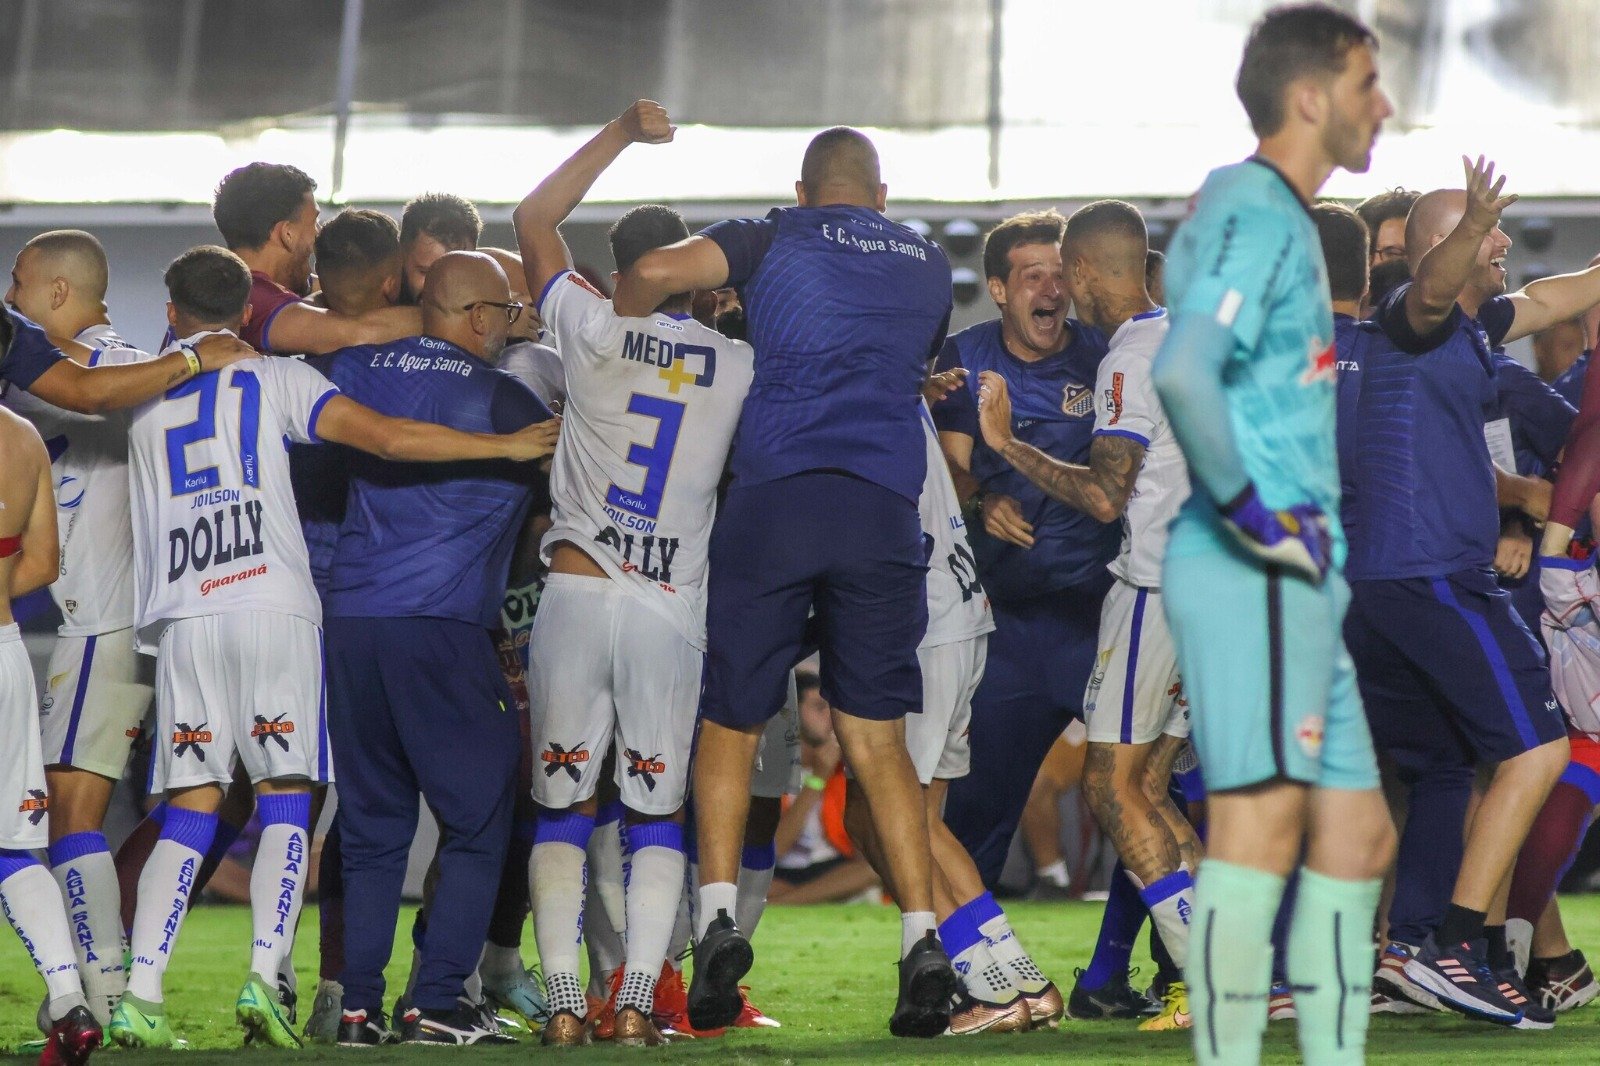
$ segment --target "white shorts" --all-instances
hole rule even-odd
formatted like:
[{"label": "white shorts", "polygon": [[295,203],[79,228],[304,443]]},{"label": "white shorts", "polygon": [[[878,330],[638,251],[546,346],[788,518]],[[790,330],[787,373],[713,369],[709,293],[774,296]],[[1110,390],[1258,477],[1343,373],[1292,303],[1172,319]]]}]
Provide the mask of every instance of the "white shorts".
[{"label": "white shorts", "polygon": [[982,679],[986,663],[988,634],[983,634],[967,640],[917,649],[923,680],[923,700],[921,713],[906,715],[906,744],[920,782],[926,787],[934,778],[949,780],[966,776],[970,765],[969,733],[972,698]]},{"label": "white shorts", "polygon": [[1166,620],[1160,590],[1137,588],[1118,579],[1107,594],[1102,607],[1098,658],[1085,695],[1085,719],[1090,743],[1150,744],[1163,733],[1180,738],[1189,736],[1189,707],[1182,691],[1175,646]]},{"label": "white shorts", "polygon": [[45,764],[72,767],[119,780],[154,694],[154,659],[138,654],[132,627],[93,636],[61,636],[56,639],[49,664],[47,688],[40,702],[40,718]]},{"label": "white shorts", "polygon": [[671,814],[683,806],[705,658],[667,621],[609,578],[550,573],[535,616],[529,645],[531,738],[535,758],[532,795],[537,804],[563,810],[594,795],[605,754],[616,741],[615,778],[626,807],[650,816]]},{"label": "white shorts", "polygon": [[752,797],[772,799],[798,794],[803,779],[803,768],[800,757],[798,714],[798,691],[792,670],[789,675],[786,698],[780,712],[769,720],[759,742],[751,789]]},{"label": "white shorts", "polygon": [[36,688],[31,663],[16,623],[0,626],[0,849],[25,850],[44,848],[48,843],[48,798],[40,738]]},{"label": "white shorts", "polygon": [[322,633],[318,626],[301,617],[269,612],[240,612],[175,620],[161,635],[157,658],[157,709],[151,793],[214,783],[227,788],[238,762],[254,783],[278,778],[331,782],[333,765],[328,745]]}]

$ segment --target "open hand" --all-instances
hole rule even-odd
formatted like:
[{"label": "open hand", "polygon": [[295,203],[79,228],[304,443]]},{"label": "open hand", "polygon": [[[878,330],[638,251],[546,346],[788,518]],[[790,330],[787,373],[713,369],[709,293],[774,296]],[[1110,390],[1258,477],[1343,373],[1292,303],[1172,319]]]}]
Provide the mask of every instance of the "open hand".
[{"label": "open hand", "polygon": [[619,116],[618,121],[631,142],[654,144],[666,143],[673,140],[677,127],[671,123],[665,108],[653,100],[638,100]]},{"label": "open hand", "polygon": [[1498,225],[1502,212],[1519,199],[1519,195],[1500,196],[1506,181],[1506,176],[1495,177],[1495,164],[1480,155],[1475,164],[1466,156],[1462,157],[1466,178],[1466,209],[1463,218],[1477,231],[1487,233]]},{"label": "open hand", "polygon": [[1012,439],[1012,410],[1005,378],[992,371],[982,371],[979,377],[979,425],[985,443],[996,452],[1000,452]]},{"label": "open hand", "polygon": [[532,424],[508,436],[509,458],[519,461],[539,459],[553,453],[559,436],[561,419],[557,417],[541,422]]}]

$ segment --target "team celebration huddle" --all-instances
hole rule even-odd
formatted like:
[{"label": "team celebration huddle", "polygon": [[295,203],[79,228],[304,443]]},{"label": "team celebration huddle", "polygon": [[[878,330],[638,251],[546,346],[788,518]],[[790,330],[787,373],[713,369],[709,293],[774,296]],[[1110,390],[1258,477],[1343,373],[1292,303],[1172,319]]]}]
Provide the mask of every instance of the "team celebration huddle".
[{"label": "team celebration huddle", "polygon": [[[1503,215],[1517,187],[1472,145],[1459,188],[1388,192],[1352,208],[1317,195],[1335,169],[1364,173],[1391,106],[1377,75],[1378,36],[1351,15],[1315,2],[1271,9],[1250,29],[1235,83],[1258,150],[1211,171],[1162,255],[1137,207],[1118,198],[1008,217],[983,237],[983,272],[998,318],[954,331],[951,261],[923,230],[893,222],[874,141],[848,126],[817,133],[799,162],[794,205],[692,232],[671,207],[636,206],[610,227],[611,278],[578,269],[560,229],[622,154],[690,152],[665,107],[641,99],[542,178],[514,210],[516,251],[481,247],[478,210],[449,192],[417,196],[400,218],[353,207],[323,218],[312,178],[291,165],[256,161],[221,176],[212,205],[219,241],[177,254],[164,273],[168,335],[155,355],[124,341],[107,317],[107,252],[83,229],[40,232],[17,251],[0,324],[0,577],[14,600],[47,586],[63,620],[40,687],[9,605],[0,609],[0,901],[43,980],[41,1064],[81,1063],[101,1047],[179,1048],[163,984],[198,896],[250,832],[250,942],[229,945],[242,1041],[260,1047],[517,1044],[655,1046],[778,1027],[742,984],[761,951],[756,929],[806,816],[863,868],[900,912],[900,942],[858,949],[898,961],[890,1034],[987,1040],[1078,1020],[1186,1034],[1201,1063],[1258,1063],[1269,1020],[1292,1019],[1306,1063],[1362,1063],[1372,1015],[1454,1013],[1487,1025],[1541,1031],[1600,992],[1555,900],[1600,801],[1600,604],[1590,517],[1600,486],[1600,392],[1582,359],[1545,381],[1503,346],[1577,322],[1592,349],[1600,319],[1600,265],[1508,290]],[[1094,954],[1071,977],[1043,972],[994,893],[1041,768],[1069,747],[1083,730],[1081,794],[1117,858]],[[403,989],[385,985],[422,803],[439,826]],[[105,815],[142,731],[150,740],[145,817],[112,855]],[[302,994],[292,959],[303,903],[316,884],[318,983]],[[1148,918],[1156,978],[1135,988],[1130,952]]]}]

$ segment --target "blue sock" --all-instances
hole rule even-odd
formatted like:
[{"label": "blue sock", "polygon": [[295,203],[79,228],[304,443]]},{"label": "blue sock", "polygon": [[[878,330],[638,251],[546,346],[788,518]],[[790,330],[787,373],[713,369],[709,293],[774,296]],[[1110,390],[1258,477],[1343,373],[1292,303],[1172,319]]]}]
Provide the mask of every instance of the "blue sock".
[{"label": "blue sock", "polygon": [[110,849],[102,831],[85,831],[65,836],[49,846],[48,851],[51,867],[63,865],[90,854],[109,853]]},{"label": "blue sock", "polygon": [[207,854],[219,830],[219,821],[217,815],[173,807],[169,807],[163,820],[160,839],[169,839],[203,855]]},{"label": "blue sock", "polygon": [[166,801],[162,801],[155,806],[147,815],[146,817],[160,827],[164,827],[167,814],[170,808]]},{"label": "blue sock", "polygon": [[968,903],[959,908],[938,927],[939,938],[954,966],[964,976],[971,970],[970,961],[965,958],[972,948],[984,941],[983,935],[980,931],[971,911],[972,904]]},{"label": "blue sock", "polygon": [[682,824],[666,821],[654,821],[629,826],[628,840],[630,849],[636,852],[649,847],[661,847],[680,852],[684,851],[683,840],[684,836]]},{"label": "blue sock", "polygon": [[[258,798],[257,809],[260,822],[263,827],[275,824],[295,825],[305,829],[309,828],[311,801],[310,792],[263,795]],[[234,839],[237,839],[238,831],[234,829]],[[222,835],[219,827],[218,837]]]},{"label": "blue sock", "polygon": [[[242,829],[212,816],[215,820],[215,829],[210,846],[205,850],[202,869],[213,870],[222,860],[241,834]],[[307,809],[307,817],[309,820],[309,795],[306,795]]]},{"label": "blue sock", "polygon": [[567,843],[582,850],[587,848],[588,840],[596,825],[596,819],[573,811],[558,814],[541,813],[537,822],[534,839],[535,845],[554,842]]},{"label": "blue sock", "polygon": [[0,848],[0,885],[11,877],[31,866],[40,865],[37,859],[28,851]]},{"label": "blue sock", "polygon": [[774,842],[763,845],[752,846],[747,844],[742,850],[741,857],[741,868],[755,870],[765,870],[772,869],[776,862],[776,850]]},{"label": "blue sock", "polygon": [[1127,974],[1132,951],[1147,914],[1147,910],[1120,860],[1111,874],[1110,890],[1095,950],[1089,965],[1078,979],[1078,985],[1088,991],[1098,990],[1115,978]]}]

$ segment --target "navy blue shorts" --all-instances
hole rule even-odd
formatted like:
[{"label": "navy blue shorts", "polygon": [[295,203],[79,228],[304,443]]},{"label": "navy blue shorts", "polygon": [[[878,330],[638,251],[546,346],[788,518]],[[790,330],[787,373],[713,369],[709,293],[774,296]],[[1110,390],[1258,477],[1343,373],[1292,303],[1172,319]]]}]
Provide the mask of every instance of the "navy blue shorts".
[{"label": "navy blue shorts", "polygon": [[1376,745],[1396,757],[1411,753],[1456,759],[1472,756],[1485,761],[1502,761],[1566,735],[1565,721],[1551,691],[1544,652],[1514,609],[1510,595],[1498,587],[1491,570],[1466,570],[1443,577],[1359,581],[1351,584],[1352,600],[1344,625],[1345,641],[1356,667],[1358,684]]},{"label": "navy blue shorts", "polygon": [[810,611],[815,608],[821,660],[821,694],[833,707],[857,717],[887,721],[921,709],[922,681],[916,652],[927,627],[926,556],[917,506],[905,497],[865,480],[833,472],[809,472],[779,480],[731,489],[717,517],[709,549],[705,718],[731,728],[749,728],[769,720],[784,704],[788,674],[801,656]]}]

